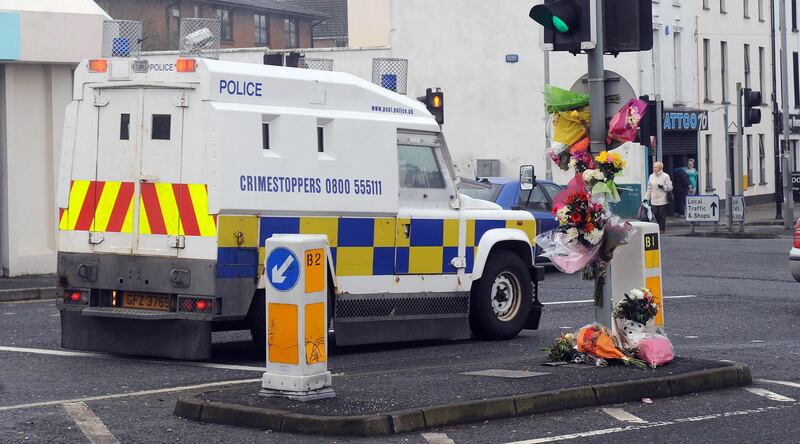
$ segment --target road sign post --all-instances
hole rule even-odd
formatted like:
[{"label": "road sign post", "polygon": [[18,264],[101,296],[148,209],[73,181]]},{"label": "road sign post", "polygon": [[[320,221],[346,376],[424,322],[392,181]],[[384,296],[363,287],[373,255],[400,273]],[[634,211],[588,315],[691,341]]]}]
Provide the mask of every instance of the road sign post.
[{"label": "road sign post", "polygon": [[285,397],[293,400],[306,401],[334,397],[335,393],[331,387],[331,375],[327,368],[328,349],[327,344],[327,239],[324,235],[275,235],[265,241],[266,259],[264,270],[265,278],[267,345],[266,371],[263,376],[261,396]]},{"label": "road sign post", "polygon": [[745,200],[743,195],[735,195],[731,197],[731,220],[733,223],[740,222],[740,231],[743,231],[744,223],[746,215],[746,207]]}]

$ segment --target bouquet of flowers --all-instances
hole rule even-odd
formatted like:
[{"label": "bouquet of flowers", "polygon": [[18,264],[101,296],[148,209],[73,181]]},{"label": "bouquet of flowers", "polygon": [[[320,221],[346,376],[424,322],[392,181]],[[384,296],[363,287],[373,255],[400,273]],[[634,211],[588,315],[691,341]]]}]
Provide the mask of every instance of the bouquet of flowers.
[{"label": "bouquet of flowers", "polygon": [[636,349],[641,341],[647,337],[646,324],[658,314],[659,307],[653,300],[653,294],[648,288],[637,288],[629,290],[619,302],[614,307],[613,314],[621,342],[623,346],[631,350]]},{"label": "bouquet of flowers", "polygon": [[632,99],[622,107],[619,112],[614,115],[609,123],[608,138],[608,144],[612,141],[627,142],[633,141],[636,137],[636,133],[643,115],[647,107],[647,103],[638,99]]},{"label": "bouquet of flowers", "polygon": [[618,153],[603,151],[594,157],[594,169],[587,170],[583,172],[583,179],[591,190],[592,195],[597,201],[602,202],[606,200],[612,202],[617,202],[620,200],[619,195],[614,179],[626,166],[626,162]]},{"label": "bouquet of flowers", "polygon": [[559,229],[565,233],[568,242],[576,241],[588,247],[597,246],[603,238],[604,210],[602,206],[591,201],[591,196],[584,191],[578,191],[567,197],[566,201],[555,206],[552,210],[559,224]]},{"label": "bouquet of flowers", "polygon": [[593,158],[588,151],[589,143],[588,137],[585,137],[574,144],[570,149],[571,157],[569,163],[569,168],[575,169],[576,173],[581,174],[586,170],[595,168],[595,163]]},{"label": "bouquet of flowers", "polygon": [[627,365],[631,364],[643,369],[647,368],[644,361],[635,358],[627,354],[616,346],[608,329],[598,324],[591,324],[580,329],[577,334],[577,346],[578,352],[586,353],[598,358],[609,359],[618,359]]},{"label": "bouquet of flowers", "polygon": [[571,333],[565,333],[567,334],[562,334],[557,338],[552,346],[548,347],[542,348],[548,355],[549,360],[555,362],[570,362],[574,359],[575,349],[575,336]]},{"label": "bouquet of flowers", "polygon": [[570,163],[571,155],[569,146],[559,142],[555,142],[552,147],[546,149],[546,151],[549,158],[560,168],[565,171],[567,171],[569,167]]}]

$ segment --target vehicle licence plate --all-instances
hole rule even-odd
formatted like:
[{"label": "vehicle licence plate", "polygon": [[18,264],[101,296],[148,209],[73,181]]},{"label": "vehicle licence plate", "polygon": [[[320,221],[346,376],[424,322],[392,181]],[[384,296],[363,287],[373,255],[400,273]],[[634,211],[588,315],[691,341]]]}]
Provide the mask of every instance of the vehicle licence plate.
[{"label": "vehicle licence plate", "polygon": [[168,295],[160,295],[141,293],[124,292],[122,306],[126,308],[131,308],[157,310],[166,311],[170,311],[170,300]]}]

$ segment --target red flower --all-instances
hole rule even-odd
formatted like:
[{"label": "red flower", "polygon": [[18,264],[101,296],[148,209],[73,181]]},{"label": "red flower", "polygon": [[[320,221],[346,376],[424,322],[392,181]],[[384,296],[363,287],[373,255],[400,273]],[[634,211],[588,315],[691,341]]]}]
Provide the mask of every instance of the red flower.
[{"label": "red flower", "polygon": [[590,232],[594,231],[595,227],[592,223],[587,223],[584,228],[584,229],[587,233]]},{"label": "red flower", "polygon": [[573,223],[577,223],[581,222],[582,218],[582,217],[581,213],[577,212],[573,212],[570,218]]}]

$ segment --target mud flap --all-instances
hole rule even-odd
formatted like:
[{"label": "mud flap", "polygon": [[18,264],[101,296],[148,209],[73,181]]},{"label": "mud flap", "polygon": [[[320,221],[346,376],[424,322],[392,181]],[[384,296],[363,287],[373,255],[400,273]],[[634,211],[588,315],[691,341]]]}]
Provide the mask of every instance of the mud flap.
[{"label": "mud flap", "polygon": [[533,285],[533,300],[528,317],[522,329],[534,330],[538,329],[543,309],[543,304],[540,302],[538,297],[539,291],[538,285],[540,281],[544,280],[545,271],[543,266],[535,266],[531,268],[530,272]]}]

